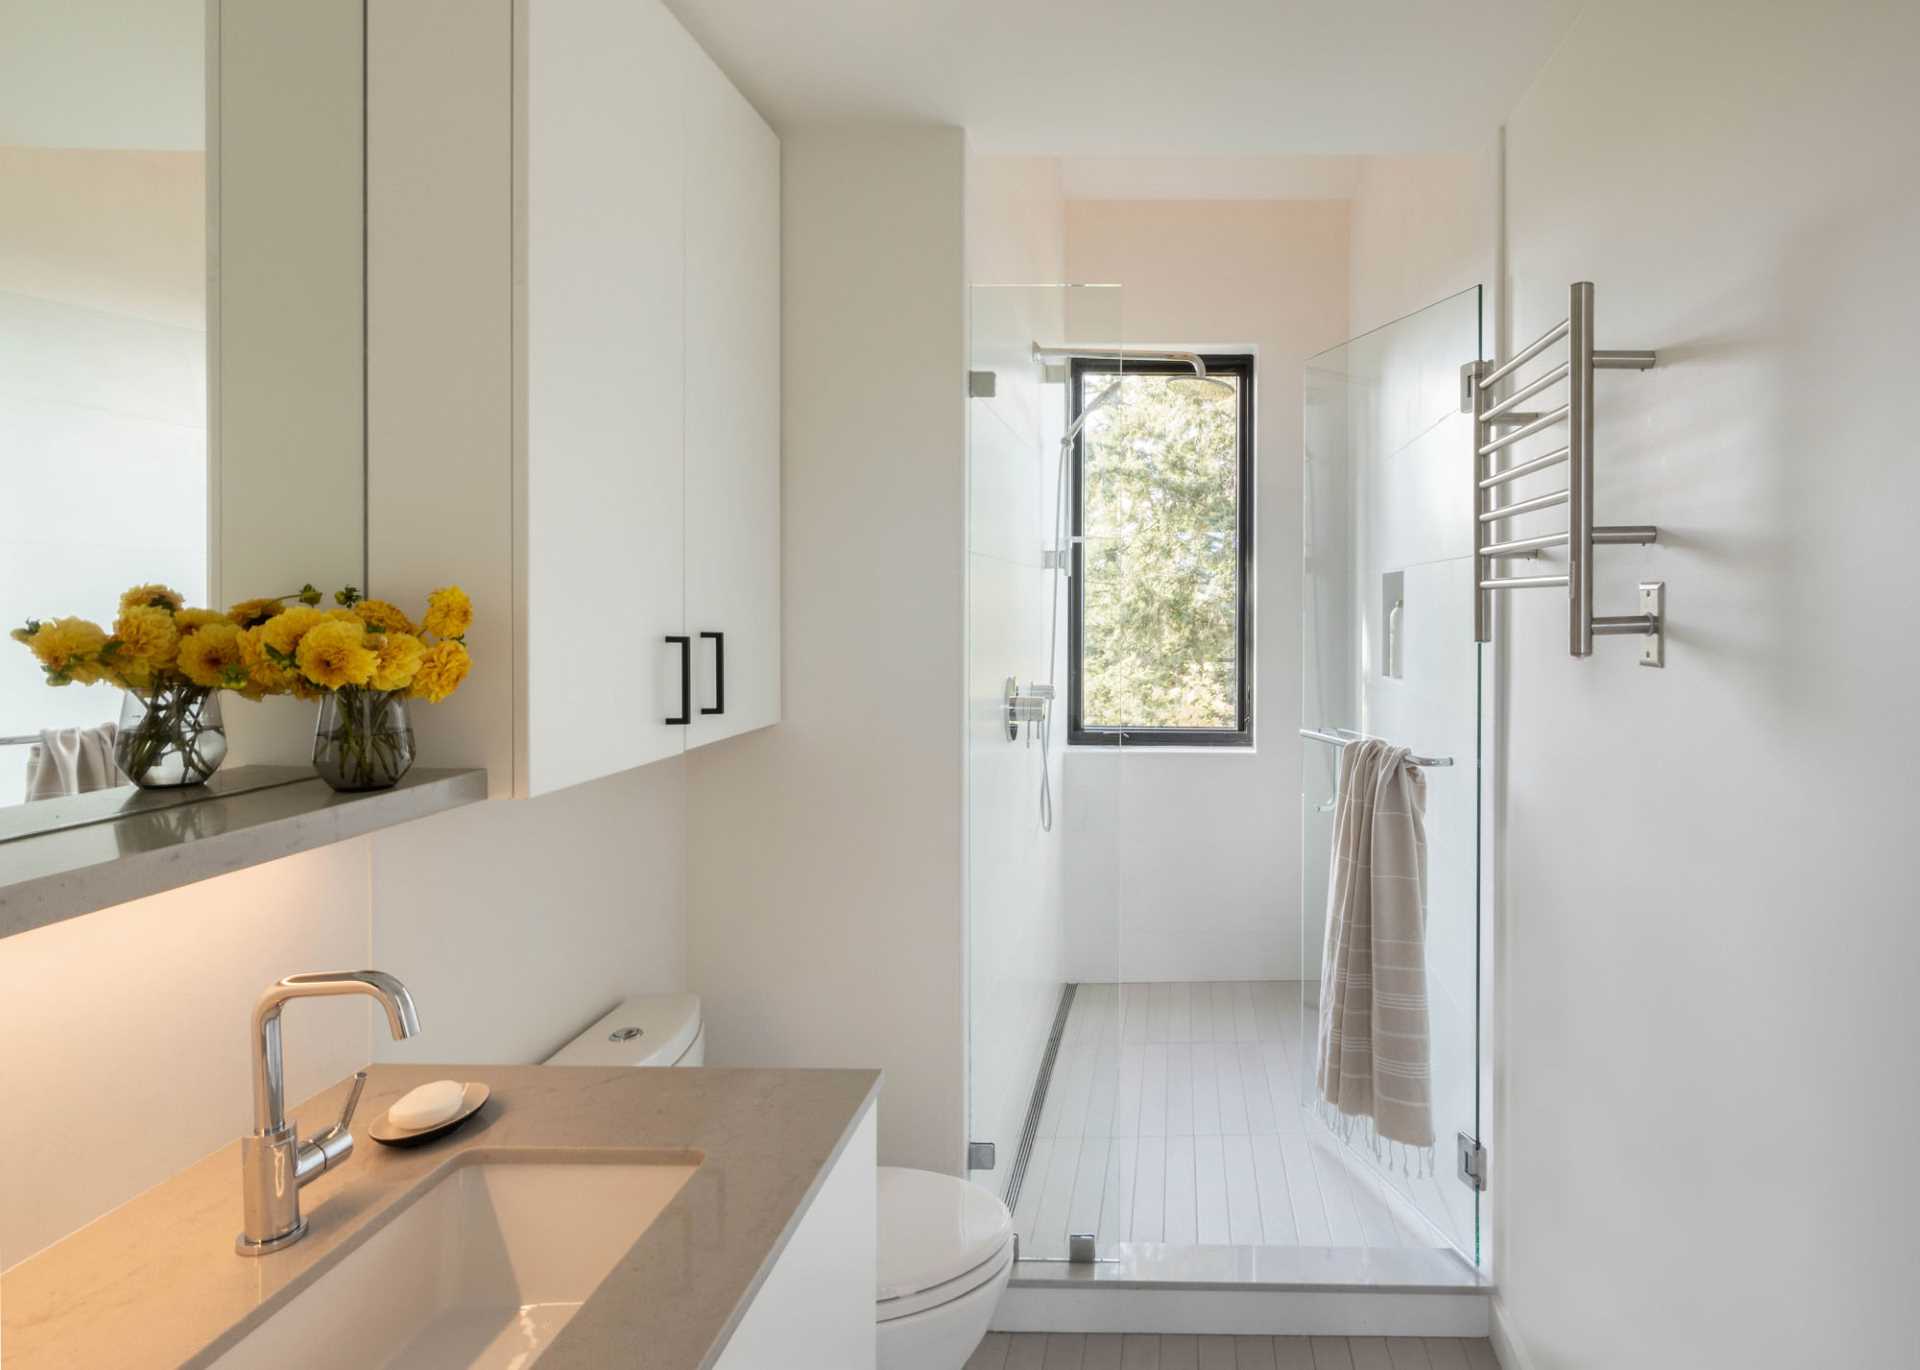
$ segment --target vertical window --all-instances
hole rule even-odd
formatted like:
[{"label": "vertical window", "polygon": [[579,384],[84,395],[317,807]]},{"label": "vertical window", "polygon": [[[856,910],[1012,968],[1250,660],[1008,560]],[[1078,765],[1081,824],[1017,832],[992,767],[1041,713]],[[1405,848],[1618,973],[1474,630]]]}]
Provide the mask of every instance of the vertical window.
[{"label": "vertical window", "polygon": [[1192,367],[1178,363],[1077,359],[1071,368],[1070,418],[1086,417],[1075,443],[1071,503],[1073,587],[1069,600],[1069,741],[1075,745],[1250,746],[1252,738],[1251,598],[1253,455],[1253,359],[1246,355],[1207,355],[1202,358],[1214,385],[1197,384]]}]

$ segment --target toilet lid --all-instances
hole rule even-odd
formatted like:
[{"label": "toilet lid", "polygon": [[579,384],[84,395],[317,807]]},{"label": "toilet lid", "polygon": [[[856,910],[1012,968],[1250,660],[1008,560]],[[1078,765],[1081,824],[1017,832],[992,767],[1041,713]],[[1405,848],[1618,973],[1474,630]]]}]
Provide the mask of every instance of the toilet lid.
[{"label": "toilet lid", "polygon": [[987,1262],[1007,1244],[1012,1234],[1012,1218],[1005,1204],[986,1188],[955,1177],[913,1169],[881,1167],[878,1173],[878,1301],[897,1299],[948,1283]]},{"label": "toilet lid", "polygon": [[544,1063],[551,1065],[632,1067],[675,1065],[688,1051],[699,1034],[703,1023],[700,999],[692,994],[631,997],[590,1025]]}]

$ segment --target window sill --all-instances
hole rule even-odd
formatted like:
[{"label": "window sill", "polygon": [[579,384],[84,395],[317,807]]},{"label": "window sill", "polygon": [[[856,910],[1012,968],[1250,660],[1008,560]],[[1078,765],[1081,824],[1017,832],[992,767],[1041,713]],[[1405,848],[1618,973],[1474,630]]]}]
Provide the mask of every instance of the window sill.
[{"label": "window sill", "polygon": [[1259,749],[1257,744],[1245,746],[1140,746],[1128,747],[1104,744],[1068,744],[1064,750],[1070,753],[1086,755],[1125,755],[1131,757],[1147,755],[1216,756],[1255,756]]}]

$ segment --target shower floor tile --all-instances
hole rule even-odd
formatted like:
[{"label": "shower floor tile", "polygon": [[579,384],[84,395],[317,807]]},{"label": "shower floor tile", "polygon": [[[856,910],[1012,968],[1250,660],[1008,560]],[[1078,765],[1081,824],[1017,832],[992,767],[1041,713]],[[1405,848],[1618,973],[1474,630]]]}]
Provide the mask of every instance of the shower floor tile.
[{"label": "shower floor tile", "polygon": [[1447,1212],[1439,1188],[1453,1177],[1390,1174],[1364,1154],[1341,1144],[1304,1105],[1310,1094],[1312,1024],[1304,1017],[1302,981],[1081,984],[1076,992],[1014,1212],[1023,1257],[1065,1258],[1069,1232],[1096,1232],[1101,1248],[1120,1243],[1399,1247],[1444,1247],[1450,1243],[1423,1214]]}]

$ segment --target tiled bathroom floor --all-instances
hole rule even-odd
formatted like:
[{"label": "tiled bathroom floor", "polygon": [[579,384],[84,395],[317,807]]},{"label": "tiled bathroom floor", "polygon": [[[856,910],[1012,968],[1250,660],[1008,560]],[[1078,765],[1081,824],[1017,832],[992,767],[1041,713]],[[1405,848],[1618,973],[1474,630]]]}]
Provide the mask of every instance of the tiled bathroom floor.
[{"label": "tiled bathroom floor", "polygon": [[1116,1242],[1303,1246],[1434,1247],[1448,1244],[1421,1212],[1445,1213],[1438,1187],[1453,1177],[1391,1176],[1347,1150],[1302,1105],[1301,1072],[1311,1072],[1311,1024],[1303,1024],[1301,982],[1242,982],[1083,984],[1077,989],[1015,1211],[1023,1256],[1064,1258],[1069,1232],[1096,1232],[1102,1248]]},{"label": "tiled bathroom floor", "polygon": [[964,1370],[1501,1370],[1487,1340],[1442,1338],[1183,1336],[1165,1335],[989,1333]]}]

